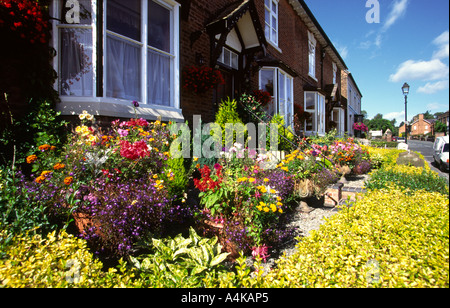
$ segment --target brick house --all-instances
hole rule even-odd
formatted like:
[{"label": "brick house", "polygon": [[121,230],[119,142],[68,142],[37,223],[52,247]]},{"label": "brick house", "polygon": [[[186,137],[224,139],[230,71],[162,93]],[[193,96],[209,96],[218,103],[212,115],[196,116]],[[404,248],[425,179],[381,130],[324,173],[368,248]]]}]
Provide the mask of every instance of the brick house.
[{"label": "brick house", "polygon": [[347,108],[345,118],[345,127],[337,130],[339,133],[348,132],[348,136],[354,136],[355,130],[354,132],[353,127],[354,123],[361,122],[363,121],[363,116],[361,115],[362,109],[362,94],[352,74],[347,70],[343,70],[341,74],[342,96],[344,101],[346,101]]},{"label": "brick house", "polygon": [[[63,115],[72,116],[86,110],[101,117],[131,117],[135,114],[130,102],[134,100],[140,102],[139,116],[152,120],[160,117],[165,121],[171,120],[192,122],[193,115],[201,115],[203,122],[212,122],[220,101],[226,97],[237,98],[243,93],[261,89],[269,92],[273,99],[272,105],[267,108],[270,113],[279,113],[283,115],[288,126],[293,124],[294,112],[304,117],[302,123],[306,134],[323,134],[335,127],[346,128],[347,101],[341,97],[341,72],[347,70],[345,63],[303,0],[126,0],[53,0],[51,11],[54,35],[52,45],[57,52],[53,65],[58,74],[58,81],[55,87],[59,92],[61,101],[57,108]],[[225,82],[201,94],[193,93],[183,88],[183,73],[189,66],[208,67],[221,71]]]},{"label": "brick house", "polygon": [[411,136],[432,135],[434,135],[434,124],[436,120],[432,119],[424,119],[424,114],[419,114],[418,118],[417,118],[410,124],[411,126]]}]

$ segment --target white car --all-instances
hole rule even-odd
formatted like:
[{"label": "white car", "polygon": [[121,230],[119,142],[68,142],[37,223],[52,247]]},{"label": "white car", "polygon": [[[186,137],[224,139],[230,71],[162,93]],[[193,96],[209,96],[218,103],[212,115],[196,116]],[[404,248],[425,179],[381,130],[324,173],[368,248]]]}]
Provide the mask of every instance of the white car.
[{"label": "white car", "polygon": [[443,171],[448,170],[449,170],[449,136],[446,136],[442,137],[437,137],[433,146],[433,156],[435,164],[439,167],[439,169]]}]

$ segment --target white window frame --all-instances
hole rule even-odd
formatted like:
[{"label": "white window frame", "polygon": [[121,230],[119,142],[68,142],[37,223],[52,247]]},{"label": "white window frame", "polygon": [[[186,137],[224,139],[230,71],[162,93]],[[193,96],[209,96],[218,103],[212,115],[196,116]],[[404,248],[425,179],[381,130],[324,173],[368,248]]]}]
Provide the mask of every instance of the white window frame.
[{"label": "white window frame", "polygon": [[[179,46],[180,38],[180,4],[173,0],[141,0],[142,13],[141,36],[141,43],[115,33],[114,35],[142,46],[141,53],[142,60],[141,65],[141,94],[140,107],[136,110],[139,116],[151,120],[160,118],[164,121],[184,121],[180,105],[180,50]],[[92,10],[92,25],[73,25],[59,24],[57,19],[62,18],[61,13],[62,9],[59,0],[52,0],[50,12],[55,18],[52,22],[53,35],[52,47],[59,53],[60,38],[58,29],[67,28],[85,28],[92,29],[92,47],[93,97],[70,96],[60,95],[61,103],[57,105],[57,110],[64,115],[76,115],[86,110],[93,114],[100,116],[121,117],[135,117],[134,108],[129,100],[117,98],[107,97],[106,92],[107,85],[106,66],[103,62],[103,80],[99,81],[97,77],[97,63],[102,60],[97,58],[98,39],[97,34],[97,26],[103,26],[103,36],[102,41],[104,61],[107,61],[106,43],[107,35],[113,33],[106,29],[107,9],[107,0],[91,0]],[[171,79],[170,106],[148,104],[147,82],[148,50],[153,50],[171,57]],[[171,52],[168,53],[147,45],[148,39],[147,33],[148,1],[153,1],[171,11]],[[97,6],[98,1],[103,1],[103,25],[97,24],[98,17]],[[53,61],[54,70],[59,73],[60,64],[58,55]],[[97,96],[97,82],[102,82],[103,96]],[[54,86],[55,91],[60,91],[59,77]]]},{"label": "white window frame", "polygon": [[[336,128],[338,136],[344,136],[345,132],[345,112],[343,109],[339,108],[333,108],[332,117],[332,121],[333,121],[337,123],[337,127]],[[334,117],[336,111],[337,113],[337,119]]]},{"label": "white window frame", "polygon": [[[306,119],[304,124],[305,130],[305,135],[312,135],[316,134],[320,136],[325,135],[325,118],[326,114],[325,105],[325,96],[315,91],[304,91],[304,108],[305,112],[311,113],[313,118],[313,130],[309,131],[306,130]],[[314,96],[314,109],[308,109],[306,105],[306,95],[312,93]]]},{"label": "white window frame", "polygon": [[317,82],[316,75],[316,48],[317,42],[314,36],[311,32],[308,31],[308,51],[309,57],[308,55],[309,63],[309,68],[308,72],[309,76],[316,80]]},{"label": "white window frame", "polygon": [[[279,15],[279,0],[264,0],[265,14],[265,32],[267,41],[272,44],[276,47],[278,47],[279,38],[279,29],[278,25]],[[269,21],[267,20],[266,11],[268,12]],[[275,5],[276,10],[277,11],[273,10]],[[275,32],[275,36],[274,33],[272,33]]]},{"label": "white window frame", "polygon": [[[238,70],[239,68],[239,54],[226,47],[223,47],[222,52],[218,59],[218,62],[230,68]],[[227,59],[225,55],[228,54],[229,54],[229,58]]]},{"label": "white window frame", "polygon": [[[264,71],[271,71],[274,80],[273,89],[272,103],[274,106],[274,114],[280,113],[283,117],[285,122],[285,126],[293,128],[294,100],[294,78],[279,68],[277,67],[262,67],[259,73],[259,89],[265,90],[262,82],[261,73]],[[281,114],[281,109],[285,110],[284,114]],[[284,105],[282,109],[282,104]],[[283,80],[283,82],[279,81]]]}]

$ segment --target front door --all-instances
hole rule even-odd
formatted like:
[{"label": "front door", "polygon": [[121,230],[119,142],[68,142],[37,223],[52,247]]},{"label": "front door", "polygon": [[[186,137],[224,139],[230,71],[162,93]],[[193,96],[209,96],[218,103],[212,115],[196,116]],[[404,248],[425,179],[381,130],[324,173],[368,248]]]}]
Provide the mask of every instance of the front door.
[{"label": "front door", "polygon": [[220,71],[222,75],[225,82],[224,84],[220,85],[218,85],[216,90],[214,94],[214,101],[217,107],[218,107],[223,100],[227,100],[229,97],[231,100],[236,98],[237,96],[235,84],[235,75],[233,71],[232,70],[220,69]]}]

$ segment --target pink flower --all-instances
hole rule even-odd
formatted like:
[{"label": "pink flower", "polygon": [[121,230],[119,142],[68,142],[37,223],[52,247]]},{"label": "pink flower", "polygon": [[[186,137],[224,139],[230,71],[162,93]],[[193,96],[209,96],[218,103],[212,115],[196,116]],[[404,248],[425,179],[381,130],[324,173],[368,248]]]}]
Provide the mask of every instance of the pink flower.
[{"label": "pink flower", "polygon": [[265,262],[266,262],[268,257],[269,257],[268,249],[269,247],[265,245],[258,247],[252,247],[252,255],[254,258],[259,257]]},{"label": "pink flower", "polygon": [[121,137],[125,137],[128,136],[129,132],[128,130],[120,129],[118,129],[118,133]]}]

